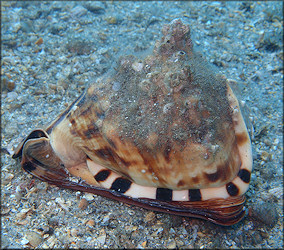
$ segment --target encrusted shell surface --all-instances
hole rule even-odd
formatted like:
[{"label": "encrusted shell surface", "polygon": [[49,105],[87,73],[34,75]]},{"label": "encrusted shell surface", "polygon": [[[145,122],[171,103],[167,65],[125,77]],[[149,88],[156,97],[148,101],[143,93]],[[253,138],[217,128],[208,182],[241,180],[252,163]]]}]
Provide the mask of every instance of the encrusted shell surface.
[{"label": "encrusted shell surface", "polygon": [[[99,187],[124,195],[126,199],[146,198],[161,201],[166,209],[176,214],[181,214],[176,210],[181,206],[188,206],[189,215],[208,219],[215,209],[237,207],[232,213],[231,222],[225,222],[215,218],[211,221],[221,224],[231,224],[237,222],[243,215],[242,207],[244,200],[242,196],[248,187],[252,165],[250,140],[236,99],[226,79],[214,73],[201,55],[193,51],[189,27],[179,20],[175,20],[168,25],[164,25],[162,39],[156,43],[152,54],[141,59],[131,55],[120,58],[115,69],[99,79],[61,114],[46,130],[35,130],[25,139],[15,152],[14,158],[21,156],[24,169],[42,179],[62,186],[68,187],[67,175],[79,176],[93,192]],[[190,209],[190,205],[204,212],[204,207],[212,207],[207,211],[208,216],[195,215]],[[55,176],[58,173],[62,174],[60,178]],[[174,202],[188,202],[179,204]],[[174,207],[169,209],[169,204]]]}]

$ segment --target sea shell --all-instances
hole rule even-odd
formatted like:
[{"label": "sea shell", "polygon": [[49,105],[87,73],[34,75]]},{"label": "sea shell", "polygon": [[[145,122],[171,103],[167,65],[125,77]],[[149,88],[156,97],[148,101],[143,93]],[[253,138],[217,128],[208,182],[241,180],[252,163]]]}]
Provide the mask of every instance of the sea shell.
[{"label": "sea shell", "polygon": [[237,100],[225,78],[215,74],[200,54],[194,52],[189,26],[177,19],[164,26],[162,39],[156,43],[152,54],[140,60],[131,55],[121,57],[116,68],[91,86],[45,129],[36,129],[26,137],[14,152],[13,158],[22,157],[21,164],[24,170],[40,179],[61,187],[93,193],[150,209],[178,215],[201,218],[223,225],[231,225],[242,219],[245,213],[244,209],[245,193],[248,188],[252,167],[251,142]]}]

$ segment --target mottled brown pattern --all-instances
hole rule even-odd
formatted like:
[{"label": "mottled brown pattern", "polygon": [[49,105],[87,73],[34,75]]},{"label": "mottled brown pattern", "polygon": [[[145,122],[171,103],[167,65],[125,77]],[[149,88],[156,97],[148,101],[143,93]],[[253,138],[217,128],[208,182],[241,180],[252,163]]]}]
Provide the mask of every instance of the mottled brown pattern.
[{"label": "mottled brown pattern", "polygon": [[193,177],[192,179],[193,183],[197,184],[198,182],[199,184],[199,177]]},{"label": "mottled brown pattern", "polygon": [[98,128],[95,124],[91,124],[87,126],[88,128],[88,130],[87,131],[83,131],[84,137],[85,135],[87,139],[90,139],[96,136],[99,136],[100,134],[100,132]]},{"label": "mottled brown pattern", "polygon": [[123,166],[127,167],[126,168],[133,165],[135,166],[137,164],[134,162],[130,162],[120,157],[119,158],[120,162],[122,162]]},{"label": "mottled brown pattern", "polygon": [[220,179],[222,180],[226,180],[227,179],[227,175],[229,167],[228,165],[231,164],[228,161],[223,164],[225,165],[221,165],[217,166],[217,170],[216,172],[211,174],[206,174],[205,172],[205,177],[211,182],[215,182]]},{"label": "mottled brown pattern", "polygon": [[81,110],[79,111],[81,111],[80,115],[83,116],[89,116],[92,111],[93,113],[92,106],[89,106],[84,109],[82,107]]},{"label": "mottled brown pattern", "polygon": [[94,153],[97,157],[102,158],[105,160],[109,161],[109,162],[113,163],[115,162],[115,158],[117,157],[116,153],[110,148],[102,148],[104,149],[99,149],[94,151]]},{"label": "mottled brown pattern", "polygon": [[106,138],[107,141],[113,149],[117,149],[117,147],[114,141],[107,137]]},{"label": "mottled brown pattern", "polygon": [[180,180],[177,185],[179,187],[183,187],[185,184],[186,183],[182,180]]}]

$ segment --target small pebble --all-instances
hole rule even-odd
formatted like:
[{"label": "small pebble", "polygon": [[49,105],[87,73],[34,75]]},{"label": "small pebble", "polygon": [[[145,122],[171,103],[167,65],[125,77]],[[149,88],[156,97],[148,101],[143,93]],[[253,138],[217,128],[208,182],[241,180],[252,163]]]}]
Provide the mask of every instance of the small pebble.
[{"label": "small pebble", "polygon": [[155,219],[155,213],[153,212],[148,212],[145,217],[145,220],[147,223]]},{"label": "small pebble", "polygon": [[253,243],[256,245],[261,243],[263,239],[262,238],[261,234],[260,233],[256,231],[257,232],[255,232],[251,235]]},{"label": "small pebble", "polygon": [[75,7],[70,11],[71,14],[75,16],[80,17],[86,14],[87,13],[87,9],[86,9],[82,6],[79,5]]},{"label": "small pebble", "polygon": [[87,207],[89,203],[85,198],[82,198],[79,203],[79,206],[78,206],[81,210],[85,210]]},{"label": "small pebble", "polygon": [[41,243],[43,239],[40,235],[41,234],[39,234],[35,232],[31,231],[26,233],[26,238],[29,242],[34,248],[38,246],[40,243],[41,245]]},{"label": "small pebble", "polygon": [[102,222],[102,225],[107,226],[109,224],[110,216],[109,215],[105,215]]},{"label": "small pebble", "polygon": [[277,222],[279,218],[279,215],[277,211],[276,207],[274,203],[266,202],[261,202],[253,206],[252,204],[252,206],[250,210],[249,215],[258,221],[265,224],[266,225],[272,227],[274,227]]},{"label": "small pebble", "polygon": [[26,208],[28,209],[22,209],[16,216],[17,219],[21,220],[25,219],[28,213],[32,211],[32,209],[30,208]]},{"label": "small pebble", "polygon": [[94,195],[89,193],[86,193],[84,196],[84,198],[88,201],[93,201],[94,199]]},{"label": "small pebble", "polygon": [[112,87],[113,90],[115,91],[119,91],[121,87],[121,83],[117,81],[114,81]]},{"label": "small pebble", "polygon": [[104,7],[105,9],[104,3],[97,1],[89,1],[91,2],[86,2],[83,6],[91,12],[95,14],[103,14],[105,12]]},{"label": "small pebble", "polygon": [[2,172],[3,176],[2,174],[3,178],[2,183],[4,185],[6,185],[11,182],[11,181],[14,177],[14,175],[10,173]]},{"label": "small pebble", "polygon": [[270,154],[266,151],[262,151],[261,155],[261,159],[264,161],[266,161],[270,158]]},{"label": "small pebble", "polygon": [[25,238],[24,237],[21,241],[21,244],[24,245],[28,244],[29,242],[29,240]]},{"label": "small pebble", "polygon": [[6,87],[8,91],[13,91],[15,88],[16,87],[15,82],[11,81],[7,81]]},{"label": "small pebble", "polygon": [[97,240],[102,246],[104,244],[106,239],[106,235],[101,235],[103,236],[99,236],[97,239]]},{"label": "small pebble", "polygon": [[108,24],[117,24],[117,20],[116,17],[108,17],[104,20],[106,20]]},{"label": "small pebble", "polygon": [[175,249],[176,248],[176,244],[175,241],[172,241],[168,243],[167,246],[168,249]]},{"label": "small pebble", "polygon": [[40,37],[35,43],[36,45],[40,45],[43,44],[43,38]]},{"label": "small pebble", "polygon": [[18,96],[19,95],[15,92],[11,92],[7,93],[7,102],[12,102],[16,100]]},{"label": "small pebble", "polygon": [[77,229],[73,228],[71,230],[71,234],[73,237],[77,237],[78,231]]},{"label": "small pebble", "polygon": [[139,72],[143,69],[144,65],[143,63],[138,62],[134,62],[132,65],[133,70],[137,71],[138,72]]},{"label": "small pebble", "polygon": [[87,225],[91,227],[93,227],[95,225],[95,221],[92,219],[90,220],[88,220],[86,224]]},{"label": "small pebble", "polygon": [[6,205],[2,205],[1,208],[1,215],[5,215],[9,213],[10,212],[10,208],[5,206]]},{"label": "small pebble", "polygon": [[51,217],[48,221],[48,222],[51,227],[55,227],[59,225],[59,220],[60,220],[58,216],[55,216]]},{"label": "small pebble", "polygon": [[141,243],[141,245],[144,249],[146,247],[147,241],[145,241]]}]

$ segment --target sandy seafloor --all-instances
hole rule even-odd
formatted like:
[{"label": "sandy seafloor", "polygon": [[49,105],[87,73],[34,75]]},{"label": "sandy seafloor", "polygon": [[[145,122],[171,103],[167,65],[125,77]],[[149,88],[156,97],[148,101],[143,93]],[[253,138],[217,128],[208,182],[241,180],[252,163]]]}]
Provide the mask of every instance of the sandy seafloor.
[{"label": "sandy seafloor", "polygon": [[[104,2],[7,2],[3,1],[1,9],[1,57],[1,73],[2,77],[1,110],[2,167],[1,176],[1,248],[182,248],[283,248],[283,149],[282,136],[283,78],[283,29],[282,2]],[[182,18],[186,23],[190,24],[194,46],[203,53],[206,59],[215,65],[216,70],[237,82],[238,98],[244,106],[252,140],[254,164],[250,187],[247,193],[247,216],[235,226],[222,227],[203,220],[178,217],[166,214],[153,212],[100,197],[55,187],[42,182],[23,172],[18,162],[12,159],[8,152],[12,153],[19,141],[33,129],[44,125],[50,122],[91,83],[113,66],[119,56],[131,53],[142,53],[153,46],[155,41],[160,38],[162,26],[176,18]]]}]

